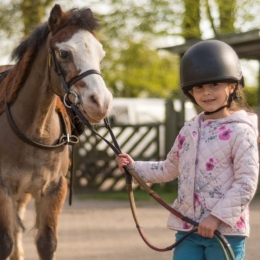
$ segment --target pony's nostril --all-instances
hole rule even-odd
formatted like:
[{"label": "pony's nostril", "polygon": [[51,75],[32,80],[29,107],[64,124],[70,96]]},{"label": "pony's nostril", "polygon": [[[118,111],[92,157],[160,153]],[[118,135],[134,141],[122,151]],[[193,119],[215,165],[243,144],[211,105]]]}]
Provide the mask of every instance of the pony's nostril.
[{"label": "pony's nostril", "polygon": [[93,95],[92,94],[90,98],[93,103],[97,103],[96,97]]},{"label": "pony's nostril", "polygon": [[95,96],[97,95],[92,95],[91,94],[90,99],[92,103],[93,104],[97,106],[100,106],[100,104],[97,97]]}]

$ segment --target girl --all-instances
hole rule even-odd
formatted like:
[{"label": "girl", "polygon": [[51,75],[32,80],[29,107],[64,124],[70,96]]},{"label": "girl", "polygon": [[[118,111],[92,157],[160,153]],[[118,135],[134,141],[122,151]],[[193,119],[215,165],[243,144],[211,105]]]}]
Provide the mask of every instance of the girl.
[{"label": "girl", "polygon": [[[245,239],[249,234],[249,215],[248,206],[256,191],[259,168],[259,162],[257,142],[258,133],[257,116],[248,112],[244,102],[243,89],[243,78],[242,73],[237,55],[231,47],[223,42],[214,40],[200,42],[192,46],[184,55],[181,61],[181,86],[184,93],[188,97],[204,111],[192,120],[185,123],[165,161],[155,162],[135,162],[128,154],[120,154],[116,159],[118,166],[123,172],[123,167],[129,163],[145,182],[154,183],[168,182],[178,177],[178,196],[172,207],[189,218],[199,222],[198,232],[190,236],[175,249],[173,259],[178,260],[189,259],[196,260],[213,259],[220,260],[225,258],[218,242],[214,237],[214,231],[219,230],[226,238],[232,247],[237,260],[243,259],[245,254]],[[192,225],[184,222],[171,214],[168,220],[168,227],[176,231],[176,239],[180,238],[188,231],[192,229]]]}]

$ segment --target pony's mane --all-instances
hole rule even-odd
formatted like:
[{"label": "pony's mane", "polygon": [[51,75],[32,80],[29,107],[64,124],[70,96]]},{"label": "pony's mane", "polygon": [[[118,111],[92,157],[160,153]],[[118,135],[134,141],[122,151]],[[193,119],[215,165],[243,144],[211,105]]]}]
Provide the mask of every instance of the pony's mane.
[{"label": "pony's mane", "polygon": [[[0,86],[0,115],[4,110],[4,100],[6,94],[8,102],[13,102],[16,98],[19,90],[25,81],[30,71],[33,62],[38,52],[41,48],[46,42],[50,29],[47,22],[45,22],[35,28],[29,37],[21,42],[12,52],[12,59],[16,61],[16,65],[12,68]],[[70,26],[74,26],[80,29],[88,30],[93,33],[93,32],[98,26],[98,21],[93,15],[92,11],[88,8],[76,9],[78,8],[73,8],[65,13],[66,18],[59,26],[58,30]]]}]

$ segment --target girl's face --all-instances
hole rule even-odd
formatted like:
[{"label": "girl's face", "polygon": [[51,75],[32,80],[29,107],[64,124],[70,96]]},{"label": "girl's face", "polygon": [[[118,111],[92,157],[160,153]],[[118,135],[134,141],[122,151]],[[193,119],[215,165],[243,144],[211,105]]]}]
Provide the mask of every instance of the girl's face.
[{"label": "girl's face", "polygon": [[[227,105],[228,99],[230,94],[234,91],[235,87],[235,85],[234,84],[226,83],[213,83],[211,84],[207,84],[195,86],[192,88],[191,93],[193,96],[198,105],[204,110],[202,111],[212,112],[225,105]],[[229,112],[227,108],[223,109],[210,115],[204,115],[205,120],[206,119],[217,119],[229,116]]]}]

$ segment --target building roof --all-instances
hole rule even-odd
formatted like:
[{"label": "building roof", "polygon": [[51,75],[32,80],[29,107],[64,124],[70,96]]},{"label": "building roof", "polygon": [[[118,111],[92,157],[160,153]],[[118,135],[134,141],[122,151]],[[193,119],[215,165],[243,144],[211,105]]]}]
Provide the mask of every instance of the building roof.
[{"label": "building roof", "polygon": [[[225,42],[231,46],[232,46],[235,51],[236,51],[240,59],[250,59],[259,60],[260,62],[260,29],[256,29],[250,31],[239,33],[235,33],[223,35],[214,38],[212,39],[217,39]],[[181,45],[173,46],[163,48],[159,48],[162,49],[167,50],[173,53],[179,54],[181,57],[185,52],[185,51],[191,47],[194,44],[199,41],[201,41],[201,39],[193,39],[195,40],[190,40]]]}]

